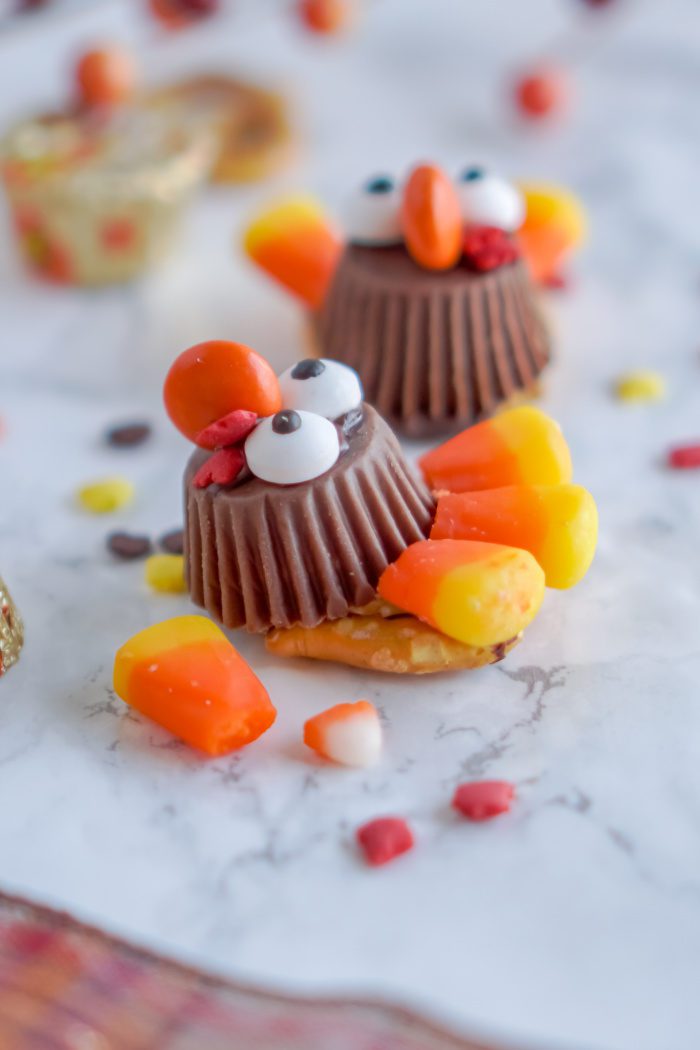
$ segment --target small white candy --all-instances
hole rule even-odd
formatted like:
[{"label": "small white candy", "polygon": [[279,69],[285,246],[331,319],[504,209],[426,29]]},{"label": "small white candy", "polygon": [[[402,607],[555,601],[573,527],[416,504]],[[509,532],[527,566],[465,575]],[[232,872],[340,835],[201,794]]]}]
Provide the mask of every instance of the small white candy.
[{"label": "small white candy", "polygon": [[477,168],[467,170],[457,181],[456,187],[461,203],[462,217],[465,223],[497,227],[508,232],[513,232],[521,226],[525,216],[525,204],[521,193],[513,184],[500,176],[488,173]]},{"label": "small white candy", "polygon": [[361,405],[364,396],[358,374],[348,366],[332,360],[310,358],[299,362],[281,375],[279,379],[282,403],[285,409],[302,410],[316,413],[330,420],[335,420]]},{"label": "small white candy", "polygon": [[320,476],[332,467],[338,459],[340,449],[338,431],[332,423],[321,415],[306,411],[281,411],[274,416],[263,418],[245,441],[245,454],[250,472],[261,480],[280,485],[297,484]]},{"label": "small white candy", "polygon": [[369,181],[346,202],[344,227],[349,241],[356,244],[379,247],[393,245],[402,242],[403,238],[401,223],[401,196],[392,179],[385,177],[379,177]]},{"label": "small white candy", "polygon": [[321,752],[325,757],[340,764],[361,768],[376,764],[380,757],[382,748],[382,730],[377,711],[365,701],[352,706],[359,709],[325,727]]}]

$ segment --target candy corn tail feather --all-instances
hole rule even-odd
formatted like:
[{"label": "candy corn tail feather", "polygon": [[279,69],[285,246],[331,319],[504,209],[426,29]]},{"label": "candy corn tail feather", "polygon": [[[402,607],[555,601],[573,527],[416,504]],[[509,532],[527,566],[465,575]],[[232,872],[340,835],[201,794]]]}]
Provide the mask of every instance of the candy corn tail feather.
[{"label": "candy corn tail feather", "polygon": [[244,233],[244,249],[253,262],[271,277],[313,309],[318,308],[323,301],[337,266],[342,250],[342,241],[318,202],[311,197],[301,196],[286,200],[269,208],[253,221]]}]

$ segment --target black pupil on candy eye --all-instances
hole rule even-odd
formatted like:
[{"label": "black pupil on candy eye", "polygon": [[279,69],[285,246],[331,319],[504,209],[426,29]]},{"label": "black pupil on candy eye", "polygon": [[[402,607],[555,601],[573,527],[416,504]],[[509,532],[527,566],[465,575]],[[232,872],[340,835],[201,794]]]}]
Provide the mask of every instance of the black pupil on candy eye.
[{"label": "black pupil on candy eye", "polygon": [[272,423],[272,431],[278,434],[288,434],[298,430],[301,426],[302,421],[298,413],[292,410],[286,410],[277,413],[273,418]]},{"label": "black pupil on candy eye", "polygon": [[461,176],[461,181],[474,181],[483,178],[485,173],[483,169],[478,167],[473,167],[465,170]]},{"label": "black pupil on candy eye", "polygon": [[305,359],[295,365],[291,373],[292,379],[304,380],[316,377],[323,373],[325,366],[323,362],[317,359]]},{"label": "black pupil on candy eye", "polygon": [[365,188],[368,193],[375,194],[382,194],[391,192],[394,188],[394,180],[386,176],[382,176],[371,179],[366,185]]}]

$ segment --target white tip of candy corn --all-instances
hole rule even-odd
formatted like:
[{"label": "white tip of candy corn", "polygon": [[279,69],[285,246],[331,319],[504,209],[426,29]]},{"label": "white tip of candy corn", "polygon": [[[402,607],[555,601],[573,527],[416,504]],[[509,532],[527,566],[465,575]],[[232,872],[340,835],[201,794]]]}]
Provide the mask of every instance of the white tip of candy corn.
[{"label": "white tip of candy corn", "polygon": [[321,756],[340,764],[356,767],[366,767],[375,764],[380,757],[382,746],[382,730],[376,708],[366,700],[353,703],[338,704],[307,721],[304,728],[304,742]]}]

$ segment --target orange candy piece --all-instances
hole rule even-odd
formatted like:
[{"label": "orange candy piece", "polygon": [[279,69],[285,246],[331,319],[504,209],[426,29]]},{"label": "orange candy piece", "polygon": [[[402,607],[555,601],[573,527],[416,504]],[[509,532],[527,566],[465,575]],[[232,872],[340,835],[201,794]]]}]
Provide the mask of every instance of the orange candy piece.
[{"label": "orange candy piece", "polygon": [[455,539],[484,541],[518,547],[530,551],[543,569],[547,586],[563,589],[573,586],[583,578],[593,559],[597,540],[598,520],[595,501],[587,490],[578,485],[564,484],[552,486],[510,486],[483,491],[454,494],[446,493],[439,497],[430,539]]},{"label": "orange candy piece", "polygon": [[195,345],[179,355],[169,370],[164,387],[165,407],[172,422],[186,437],[195,442],[198,435],[209,426],[235,410],[247,410],[264,417],[276,413],[281,408],[281,396],[277,377],[268,362],[253,350],[242,344],[225,341],[210,341]]},{"label": "orange candy piece", "polygon": [[374,764],[380,756],[382,740],[381,726],[376,708],[369,701],[358,701],[353,703],[340,703],[309,719],[304,725],[304,743],[310,748],[329,760],[348,766],[365,767]]},{"label": "orange candy piece", "polygon": [[405,186],[402,209],[402,223],[407,250],[419,265],[430,270],[444,270],[453,267],[461,257],[463,224],[459,199],[451,180],[440,168],[422,164],[413,170]]},{"label": "orange candy piece", "polygon": [[245,251],[256,265],[313,309],[320,307],[336,269],[342,250],[342,242],[318,203],[313,198],[302,196],[283,201],[258,216],[246,231],[244,238]]},{"label": "orange candy piece", "polygon": [[520,183],[520,189],[526,202],[526,218],[517,235],[518,242],[533,279],[538,282],[543,283],[558,275],[566,258],[585,239],[587,223],[585,212],[578,198],[569,190],[562,186],[544,183]]},{"label": "orange candy piece", "polygon": [[117,651],[114,668],[114,689],[122,700],[192,746],[214,756],[223,754],[252,742],[265,732],[275,721],[276,712],[263,685],[217,626],[202,616],[182,616],[149,627],[135,635]]},{"label": "orange candy piece", "polygon": [[300,18],[306,27],[316,33],[325,35],[337,33],[348,26],[352,19],[353,9],[350,0],[299,0],[298,10]]},{"label": "orange candy piece", "polygon": [[544,573],[529,551],[494,544],[452,539],[430,539],[412,544],[383,572],[378,585],[378,592],[382,598],[411,613],[448,636],[469,645],[486,646],[502,644],[518,636],[536,615],[544,595]]},{"label": "orange candy piece", "polygon": [[89,106],[112,106],[125,102],[134,92],[136,81],[136,71],[134,62],[129,53],[117,47],[89,51],[82,56],[76,67],[76,79],[81,100]]},{"label": "orange candy piece", "polygon": [[572,466],[570,452],[558,424],[541,410],[531,406],[522,406],[502,412],[493,418],[467,429],[423,456],[419,462],[428,484],[436,491],[460,492],[493,488],[516,484],[552,485],[571,482]]}]

